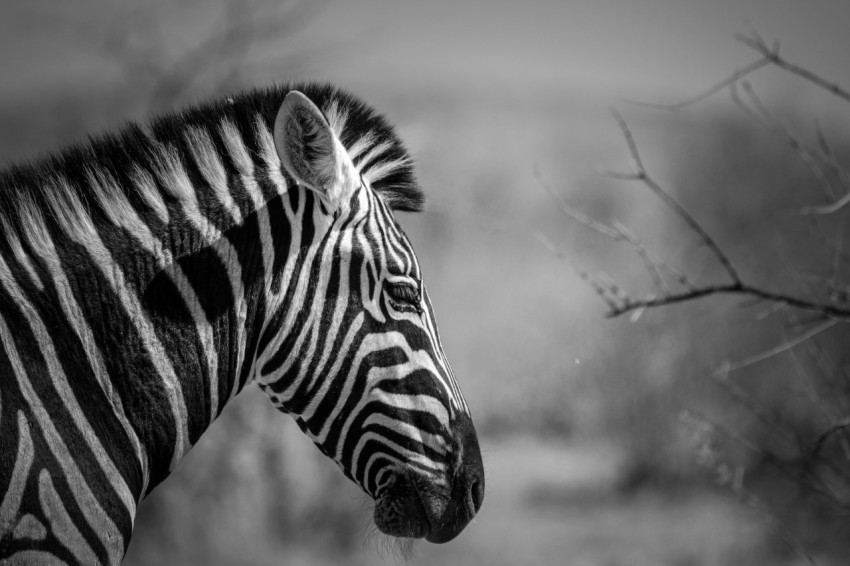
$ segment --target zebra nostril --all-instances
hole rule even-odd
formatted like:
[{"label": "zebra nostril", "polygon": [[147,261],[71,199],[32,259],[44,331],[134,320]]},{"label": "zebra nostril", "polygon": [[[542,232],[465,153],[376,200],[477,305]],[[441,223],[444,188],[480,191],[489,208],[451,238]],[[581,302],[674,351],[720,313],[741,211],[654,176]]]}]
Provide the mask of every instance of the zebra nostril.
[{"label": "zebra nostril", "polygon": [[469,494],[472,504],[472,508],[471,510],[474,514],[478,512],[482,506],[484,494],[484,488],[483,484],[484,483],[475,478],[469,488]]}]

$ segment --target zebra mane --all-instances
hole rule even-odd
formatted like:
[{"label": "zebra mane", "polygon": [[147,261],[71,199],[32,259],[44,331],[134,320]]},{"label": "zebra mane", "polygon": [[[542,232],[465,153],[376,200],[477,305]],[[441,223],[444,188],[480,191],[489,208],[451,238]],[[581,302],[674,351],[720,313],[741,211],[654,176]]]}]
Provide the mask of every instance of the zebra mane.
[{"label": "zebra mane", "polygon": [[[321,109],[334,132],[344,145],[361,175],[392,209],[409,212],[420,212],[424,204],[424,196],[415,179],[411,156],[388,121],[355,96],[328,84],[305,83],[276,87],[269,90],[250,92],[244,95],[249,99],[263,98],[265,106],[263,114],[272,125],[284,96],[292,90],[300,90]],[[238,101],[245,100],[237,96]]]},{"label": "zebra mane", "polygon": [[[219,194],[219,202],[225,202],[236,220],[259,203],[235,203],[227,189],[227,178],[235,176],[246,176],[256,168],[270,165],[267,156],[274,153],[271,133],[277,112],[286,94],[292,90],[300,90],[321,109],[335,133],[348,151],[360,175],[393,210],[416,212],[422,209],[424,196],[415,179],[411,157],[392,127],[384,118],[353,95],[328,84],[301,83],[252,90],[155,118],[146,126],[130,123],[114,132],[97,136],[46,157],[0,171],[0,228],[7,233],[28,233],[27,220],[35,214],[51,217],[63,223],[81,220],[87,210],[93,214],[122,220],[119,225],[131,223],[133,209],[151,211],[148,215],[168,223],[167,200],[204,197],[193,193],[193,186],[206,185]],[[205,202],[201,200],[194,209],[204,209]]]}]

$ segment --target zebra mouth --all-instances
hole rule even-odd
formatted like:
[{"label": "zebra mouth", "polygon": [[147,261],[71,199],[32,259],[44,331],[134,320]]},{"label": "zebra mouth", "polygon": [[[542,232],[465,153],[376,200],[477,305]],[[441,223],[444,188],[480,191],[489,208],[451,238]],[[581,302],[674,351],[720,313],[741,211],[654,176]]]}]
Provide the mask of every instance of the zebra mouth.
[{"label": "zebra mouth", "polygon": [[442,544],[455,538],[472,520],[480,507],[483,496],[483,477],[471,476],[465,480],[458,477],[453,478],[452,487],[447,488],[419,474],[394,471],[389,480],[376,498],[374,517],[375,523],[380,531],[391,536],[411,538],[423,538],[432,543]]},{"label": "zebra mouth", "polygon": [[395,537],[416,538],[428,537],[432,531],[432,522],[430,517],[435,516],[432,497],[422,496],[429,491],[421,482],[405,474],[394,473],[388,483],[376,498],[374,517],[375,524],[382,533]]}]

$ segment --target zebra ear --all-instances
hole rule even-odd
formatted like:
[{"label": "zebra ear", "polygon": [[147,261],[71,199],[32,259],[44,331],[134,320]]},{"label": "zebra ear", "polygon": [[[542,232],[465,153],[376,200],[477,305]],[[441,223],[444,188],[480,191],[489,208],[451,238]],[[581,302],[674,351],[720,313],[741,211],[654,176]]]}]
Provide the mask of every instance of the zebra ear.
[{"label": "zebra ear", "polygon": [[299,91],[291,91],[286,96],[278,112],[274,127],[274,140],[277,152],[287,172],[299,182],[318,193],[335,209],[349,185],[349,168],[351,163],[345,150],[320,110],[309,98]]}]

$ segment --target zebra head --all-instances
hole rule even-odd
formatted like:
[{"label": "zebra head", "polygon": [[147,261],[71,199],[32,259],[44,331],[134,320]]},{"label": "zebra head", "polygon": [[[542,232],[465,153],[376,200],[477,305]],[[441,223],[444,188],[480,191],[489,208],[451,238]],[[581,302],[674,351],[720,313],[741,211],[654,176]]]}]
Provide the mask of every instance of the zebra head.
[{"label": "zebra head", "polygon": [[[363,174],[364,167],[388,146],[370,137],[346,148],[342,140],[339,109],[333,105],[322,110],[301,92],[293,91],[286,96],[274,121],[274,148],[286,175],[296,182],[286,212],[298,218],[301,234],[293,234],[289,261],[302,261],[303,268],[283,267],[282,286],[264,329],[256,364],[259,385],[279,409],[291,414],[314,443],[375,501],[374,520],[379,530],[389,535],[445,542],[455,537],[481,508],[484,491],[484,472],[477,438],[467,406],[444,355],[417,259],[409,241],[393,217],[392,208],[405,208],[369,183],[387,171]],[[394,162],[376,167],[410,166],[406,154]]]}]

